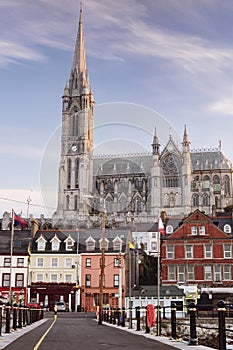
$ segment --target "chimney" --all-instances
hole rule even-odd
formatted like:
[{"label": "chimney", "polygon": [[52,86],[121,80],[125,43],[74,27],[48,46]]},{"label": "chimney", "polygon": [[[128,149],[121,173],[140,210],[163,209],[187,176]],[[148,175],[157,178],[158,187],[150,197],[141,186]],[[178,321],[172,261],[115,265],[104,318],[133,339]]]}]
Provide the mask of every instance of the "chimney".
[{"label": "chimney", "polygon": [[40,226],[38,221],[34,219],[32,219],[31,222],[31,235],[33,239],[36,233],[39,229],[39,225]]}]

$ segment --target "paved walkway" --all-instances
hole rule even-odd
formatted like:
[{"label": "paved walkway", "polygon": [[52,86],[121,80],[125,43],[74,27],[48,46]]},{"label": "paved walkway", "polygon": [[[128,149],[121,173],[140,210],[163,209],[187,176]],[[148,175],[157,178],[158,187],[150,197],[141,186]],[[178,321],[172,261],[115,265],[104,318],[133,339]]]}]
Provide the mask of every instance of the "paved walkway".
[{"label": "paved walkway", "polygon": [[104,322],[103,323],[103,324],[112,327],[116,327],[117,329],[141,336],[143,336],[150,339],[155,340],[160,342],[178,349],[185,350],[217,350],[215,349],[201,345],[196,345],[194,346],[188,345],[188,342],[182,341],[176,341],[163,336],[156,336],[153,334],[145,333],[145,331],[137,331],[134,329],[130,329],[127,327],[122,327]]},{"label": "paved walkway", "polygon": [[[173,347],[177,349],[184,350],[214,350],[212,348],[200,345],[192,346],[188,345],[188,343],[183,341],[176,341],[163,336],[156,336],[152,334],[145,333],[145,331],[137,331],[134,329],[130,329],[126,326],[127,327],[122,327],[104,322],[103,323],[104,325],[117,328],[119,330],[131,333],[135,335],[141,336],[154,340],[158,341],[162,343]],[[3,349],[8,345],[13,342],[18,338],[29,332],[35,328],[38,327],[44,323],[49,319],[45,318],[32,324],[12,332],[8,334],[7,333],[3,333],[1,338],[0,336],[0,349]]]}]

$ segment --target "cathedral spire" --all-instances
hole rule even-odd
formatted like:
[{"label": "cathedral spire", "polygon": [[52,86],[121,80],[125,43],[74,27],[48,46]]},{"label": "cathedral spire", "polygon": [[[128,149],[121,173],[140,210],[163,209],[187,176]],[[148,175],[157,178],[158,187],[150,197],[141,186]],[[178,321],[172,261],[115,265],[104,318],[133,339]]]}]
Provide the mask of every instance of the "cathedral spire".
[{"label": "cathedral spire", "polygon": [[84,43],[83,23],[82,22],[82,1],[80,1],[80,8],[79,23],[77,36],[76,40],[74,56],[73,60],[73,64],[72,68],[74,71],[76,67],[79,71],[85,72],[86,70],[86,59]]},{"label": "cathedral spire", "polygon": [[160,146],[157,134],[156,127],[155,129],[153,141],[152,147],[153,149],[153,155],[159,155],[159,148]]},{"label": "cathedral spire", "polygon": [[185,123],[184,133],[183,136],[183,140],[182,144],[183,146],[183,150],[188,151],[189,151],[190,142],[188,136],[186,125]]}]

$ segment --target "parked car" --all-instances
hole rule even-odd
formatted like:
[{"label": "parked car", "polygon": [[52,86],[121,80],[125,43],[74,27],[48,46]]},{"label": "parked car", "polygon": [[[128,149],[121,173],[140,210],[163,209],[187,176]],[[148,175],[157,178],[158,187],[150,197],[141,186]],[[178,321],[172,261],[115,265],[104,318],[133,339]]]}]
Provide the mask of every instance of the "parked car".
[{"label": "parked car", "polygon": [[62,301],[58,302],[55,302],[55,306],[56,306],[58,312],[62,312],[61,311],[65,312],[69,312],[69,305],[66,303]]}]

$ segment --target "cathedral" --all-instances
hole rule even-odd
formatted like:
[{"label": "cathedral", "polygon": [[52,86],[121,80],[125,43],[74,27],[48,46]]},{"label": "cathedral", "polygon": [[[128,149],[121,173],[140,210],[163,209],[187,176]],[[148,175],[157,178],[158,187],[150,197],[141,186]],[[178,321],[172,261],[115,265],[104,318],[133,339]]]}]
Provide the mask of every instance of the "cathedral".
[{"label": "cathedral", "polygon": [[191,150],[188,131],[184,126],[183,139],[180,147],[175,143],[171,131],[167,137],[167,142],[162,150],[159,140],[159,136],[155,130],[152,142],[151,152],[147,154],[109,155],[100,156],[94,155],[94,95],[90,85],[86,61],[82,16],[82,6],[80,10],[78,30],[69,81],[65,86],[62,101],[62,127],[57,210],[53,216],[53,222],[68,228],[75,228],[80,222],[88,221],[93,224],[98,221],[102,212],[106,211],[108,223],[130,223],[133,219],[137,222],[155,222],[162,211],[171,217],[183,217],[198,208],[207,214],[214,214],[223,211],[225,207],[232,206],[232,163],[223,155],[220,142],[218,148]]}]

